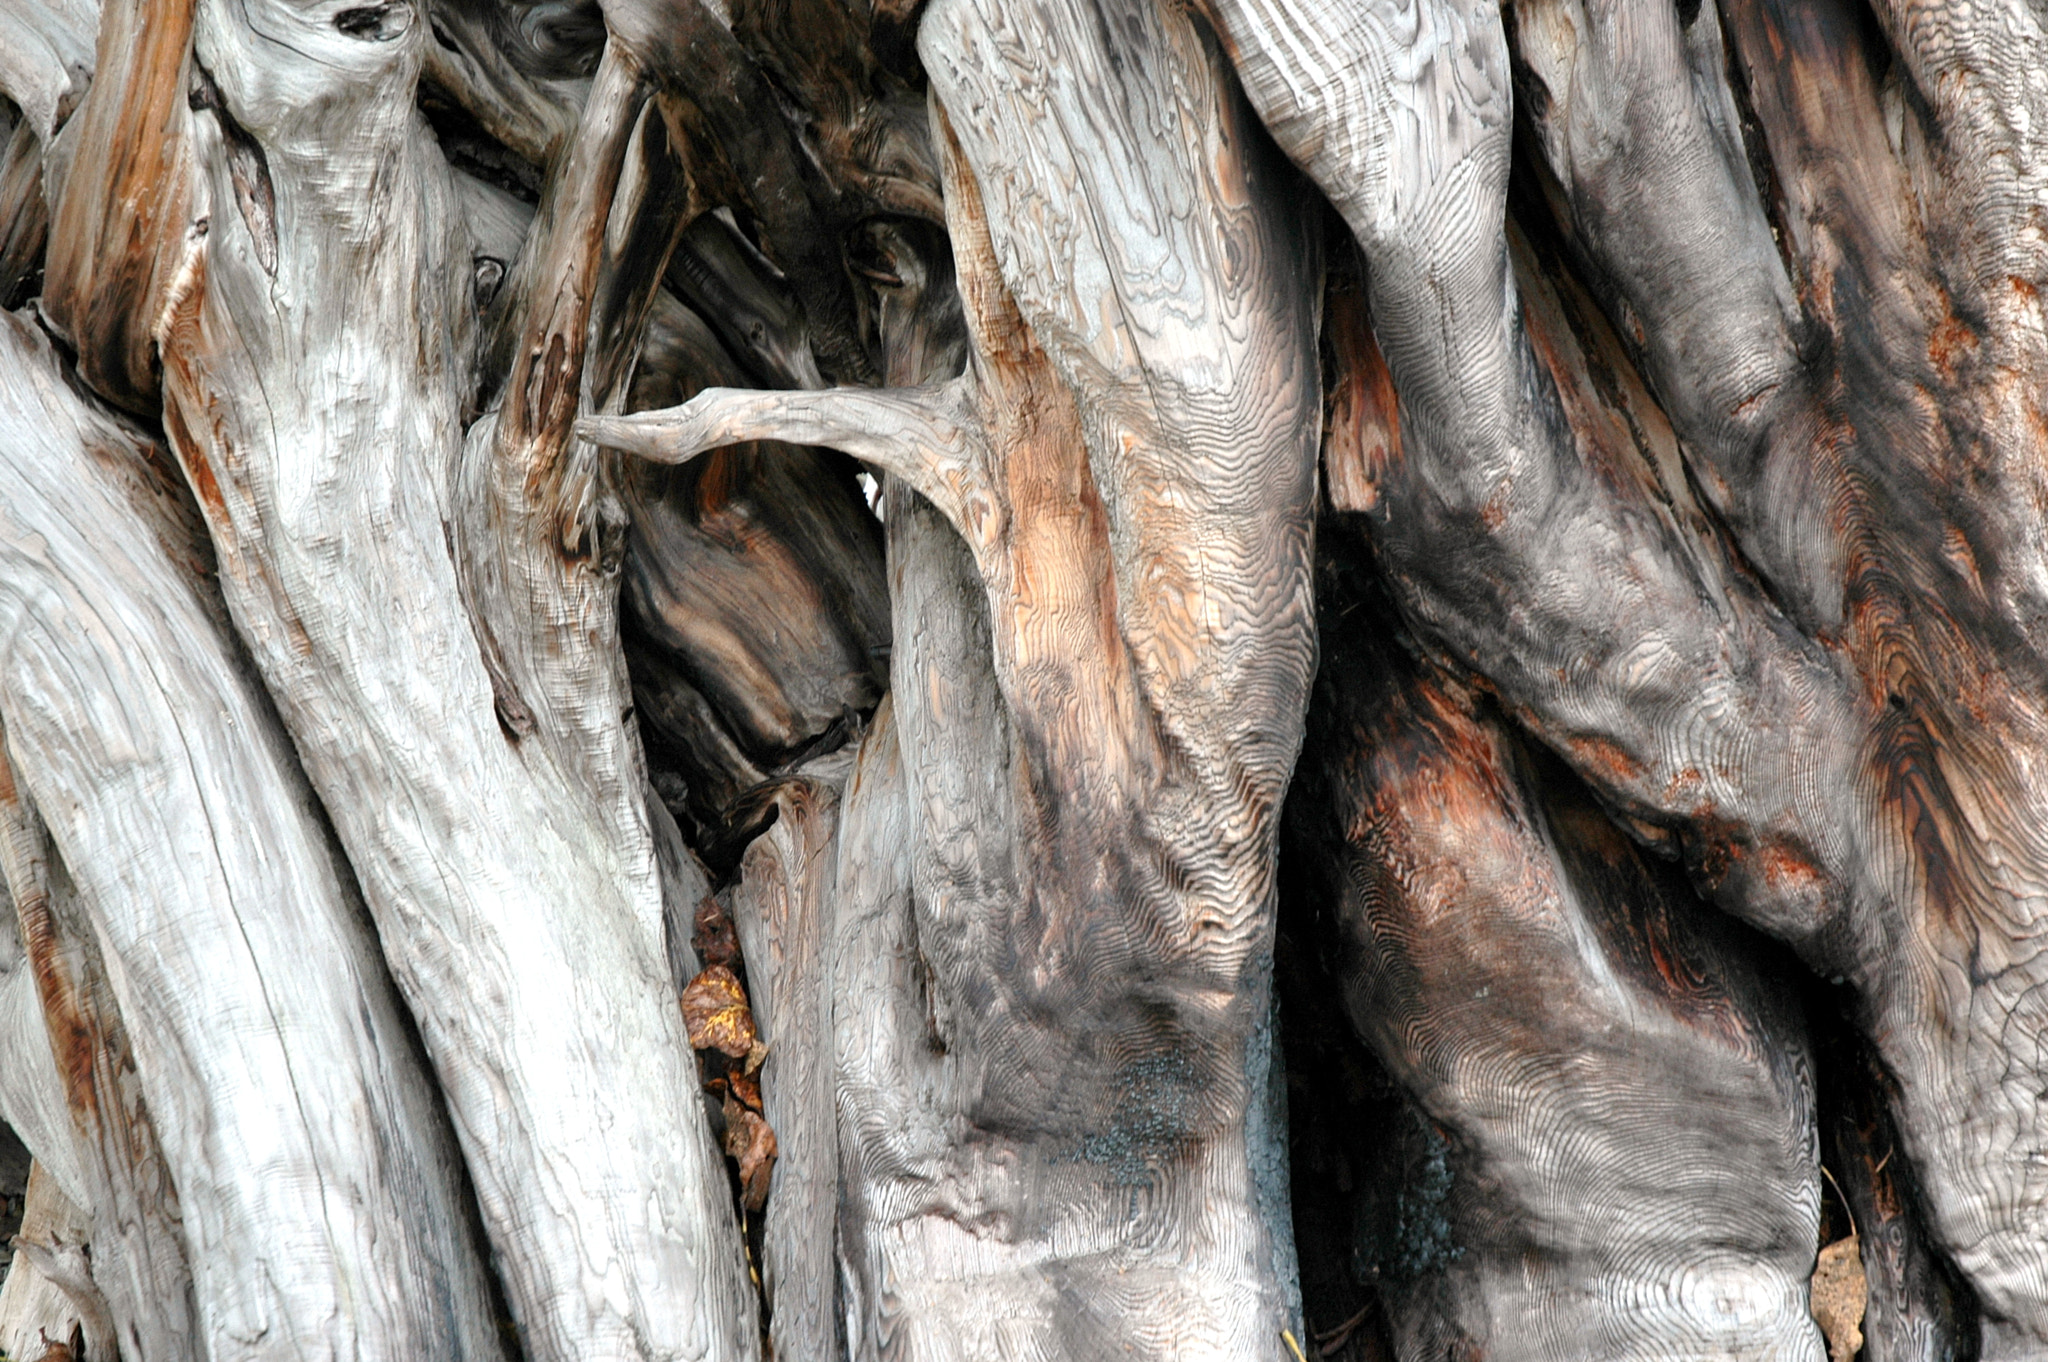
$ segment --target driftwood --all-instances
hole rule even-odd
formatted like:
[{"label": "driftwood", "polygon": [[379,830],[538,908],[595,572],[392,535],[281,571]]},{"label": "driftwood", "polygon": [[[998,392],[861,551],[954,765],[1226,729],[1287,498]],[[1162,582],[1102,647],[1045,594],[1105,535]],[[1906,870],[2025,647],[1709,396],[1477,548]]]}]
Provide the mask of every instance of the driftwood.
[{"label": "driftwood", "polygon": [[2008,1359],[2048,1356],[2047,670],[2048,420],[2048,34],[2039,8],[1864,0],[1202,0],[347,0],[18,0],[0,20],[0,382],[0,1116],[35,1149],[43,1213],[73,1207],[7,1286],[92,1357],[1115,1357]]},{"label": "driftwood", "polygon": [[51,1343],[82,1348],[87,1354],[112,1355],[118,1345],[106,1302],[90,1279],[65,1270],[85,1246],[92,1229],[92,1218],[60,1188],[47,1169],[38,1163],[31,1167],[23,1215],[5,1282],[0,1284],[0,1352],[11,1357],[41,1357]]},{"label": "driftwood", "polygon": [[[0,655],[12,831],[4,861],[75,1122],[106,1176],[84,1179],[95,1216],[113,1218],[126,1199],[148,1226],[157,1182],[180,1189],[161,1232],[165,1260],[120,1309],[160,1321],[167,1337],[142,1345],[150,1355],[208,1355],[203,1338],[240,1337],[252,1357],[266,1347],[473,1355],[491,1350],[496,1326],[468,1222],[466,1181],[348,875],[269,705],[228,632],[198,529],[163,451],[87,408],[66,387],[49,343],[23,318],[5,317],[0,399],[12,439],[0,471],[0,615],[8,645]],[[165,1276],[191,1271],[192,1319],[172,1318],[185,1287]],[[117,1262],[103,1241],[94,1267],[102,1276]]]}]

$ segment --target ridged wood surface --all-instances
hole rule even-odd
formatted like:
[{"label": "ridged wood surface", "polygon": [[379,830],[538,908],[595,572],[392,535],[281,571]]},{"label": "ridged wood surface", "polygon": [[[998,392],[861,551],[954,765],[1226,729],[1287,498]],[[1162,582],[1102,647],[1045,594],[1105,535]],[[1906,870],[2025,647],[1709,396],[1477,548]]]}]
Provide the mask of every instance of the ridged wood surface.
[{"label": "ridged wood surface", "polygon": [[[1645,837],[1683,851],[1697,884],[1719,905],[1791,943],[1816,971],[1856,986],[1861,1022],[1897,1079],[1899,1130],[1927,1190],[1934,1238],[1958,1263],[1986,1309],[1985,1356],[2037,1356],[2048,1347],[2048,1224],[2041,914],[2048,905],[2040,587],[2042,246],[2027,214],[2041,170],[2040,17],[2019,6],[1983,15],[1944,5],[1885,7],[1875,28],[1848,4],[1699,6],[1518,4],[1512,11],[1532,123],[1570,255],[1671,412],[1671,435],[1586,421],[1572,367],[1510,276],[1504,218],[1511,123],[1511,42],[1493,8],[1455,3],[1310,5],[1224,0],[1215,7],[1254,104],[1344,215],[1369,262],[1373,320],[1400,402],[1400,451],[1374,489],[1375,543],[1416,632],[1476,670]],[[1640,476],[1662,442],[1702,491],[1703,521],[1679,478]]]},{"label": "ridged wood surface", "polygon": [[[1419,666],[1356,584],[1323,576],[1323,647],[1303,770],[1290,797],[1287,852],[1337,932],[1332,963],[1357,1032],[1429,1119],[1408,1143],[1406,1184],[1383,1190],[1395,1206],[1379,1247],[1379,1284],[1400,1358],[1818,1359],[1824,1353],[1806,1304],[1821,1202],[1811,1054],[1790,961],[1700,902],[1678,873],[1635,848],[1555,760],[1530,750],[1480,698]],[[1356,553],[1346,532],[1326,525],[1326,551]]]},{"label": "ridged wood surface", "polygon": [[[193,519],[163,450],[87,407],[70,390],[49,342],[19,315],[0,318],[0,689],[0,713],[19,791],[40,812],[107,970],[175,1203],[177,1239],[192,1276],[191,1355],[226,1358],[382,1355],[494,1356],[497,1334],[452,1138],[409,1034],[355,889],[271,707],[228,630]],[[171,1304],[144,1296],[137,1305],[154,1314]],[[62,1064],[82,1057],[58,1044]]]}]

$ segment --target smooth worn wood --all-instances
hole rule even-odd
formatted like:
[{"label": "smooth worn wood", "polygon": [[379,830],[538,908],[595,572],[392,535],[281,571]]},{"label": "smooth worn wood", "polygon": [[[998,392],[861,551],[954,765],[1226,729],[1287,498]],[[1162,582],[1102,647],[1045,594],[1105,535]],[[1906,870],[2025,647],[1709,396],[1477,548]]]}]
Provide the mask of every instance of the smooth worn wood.
[{"label": "smooth worn wood", "polygon": [[1646,836],[1679,847],[1714,901],[1795,945],[1810,966],[1856,985],[1863,1024],[1897,1077],[1901,1137],[1926,1180],[1933,1231],[1985,1305],[1985,1356],[2035,1356],[2048,1342],[2042,1179],[2040,920],[2048,871],[2037,757],[2046,733],[2039,653],[2041,424],[2029,397],[2042,366],[2040,234],[2012,216],[2040,174],[2039,18],[2023,10],[1984,19],[1938,4],[1884,10],[1899,56],[1852,6],[1518,5],[1530,121],[1565,225],[1613,322],[1669,403],[1687,468],[1726,531],[1686,524],[1685,498],[1594,472],[1601,430],[1573,416],[1565,376],[1507,280],[1503,218],[1510,137],[1509,42],[1491,10],[1460,5],[1299,7],[1250,0],[1216,6],[1261,113],[1344,213],[1369,261],[1374,319],[1401,402],[1401,460],[1378,487],[1377,543],[1417,631],[1472,666]]},{"label": "smooth worn wood", "polygon": [[[210,228],[186,239],[180,290],[159,328],[167,432],[206,517],[237,626],[332,817],[445,1094],[524,1346],[532,1358],[749,1356],[755,1347],[752,1300],[665,960],[662,890],[616,644],[608,531],[560,426],[580,400],[582,335],[604,221],[541,212],[529,250],[566,266],[533,288],[513,333],[530,342],[499,421],[471,433],[488,485],[456,481],[479,298],[456,186],[412,105],[428,27],[396,6],[342,25],[324,7],[202,4],[196,26],[219,96],[186,125]],[[559,199],[603,214],[634,126],[633,73],[601,74],[561,173]],[[472,583],[466,598],[451,557],[451,537]]]},{"label": "smooth worn wood", "polygon": [[133,1045],[90,922],[61,860],[54,856],[47,829],[15,778],[12,761],[0,749],[0,876],[5,876],[42,1005],[48,1043],[62,1078],[93,1226],[94,1263],[84,1275],[69,1261],[72,1296],[94,1292],[105,1301],[117,1339],[139,1354],[179,1361],[204,1357],[190,1267],[180,1231],[179,1197],[165,1162],[161,1139],[138,1078]]},{"label": "smooth worn wood", "polygon": [[81,1303],[38,1265],[38,1259],[84,1248],[91,1226],[90,1216],[58,1186],[41,1162],[32,1165],[19,1232],[21,1246],[13,1249],[0,1290],[0,1356],[21,1359],[40,1358],[48,1341],[69,1345],[76,1334],[91,1356],[113,1356],[117,1345],[104,1299],[92,1293]]},{"label": "smooth worn wood", "polygon": [[215,1358],[400,1353],[479,1358],[496,1355],[496,1321],[468,1217],[469,1188],[354,887],[266,696],[249,672],[215,592],[203,538],[162,449],[79,400],[46,339],[21,316],[0,318],[0,711],[16,783],[44,820],[118,1002],[134,1072],[176,1201],[165,1209],[191,1270],[196,1354]]},{"label": "smooth worn wood", "polygon": [[837,1235],[840,1181],[832,1011],[835,992],[832,913],[837,899],[839,781],[799,775],[779,784],[773,798],[774,822],[748,848],[730,896],[730,912],[746,965],[751,1009],[767,1052],[758,1075],[766,1115],[778,1145],[765,1216],[761,1273],[771,1346],[776,1357],[843,1357],[838,1290],[840,1274]]},{"label": "smooth worn wood", "polygon": [[84,1204],[87,1196],[69,1111],[66,1087],[51,1050],[33,965],[22,942],[16,911],[0,873],[0,1119],[25,1146],[51,1182],[72,1204]]}]

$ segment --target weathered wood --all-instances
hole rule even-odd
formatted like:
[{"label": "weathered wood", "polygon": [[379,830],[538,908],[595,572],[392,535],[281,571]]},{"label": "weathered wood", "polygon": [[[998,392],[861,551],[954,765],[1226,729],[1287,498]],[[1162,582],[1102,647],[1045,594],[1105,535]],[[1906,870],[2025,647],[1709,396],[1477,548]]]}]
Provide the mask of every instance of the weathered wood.
[{"label": "weathered wood", "polygon": [[[983,1357],[1002,1347],[1193,1356],[1268,1351],[1293,1320],[1291,1242],[1255,1165],[1250,1109],[1269,1101],[1260,1032],[1268,1023],[1274,806],[1292,760],[1310,655],[1306,552],[1316,414],[1312,242],[1278,195],[1284,182],[1210,49],[1183,16],[1145,11],[1108,26],[1088,7],[1028,6],[1005,14],[944,3],[926,15],[919,48],[960,141],[946,156],[948,218],[975,355],[968,379],[930,389],[767,395],[712,390],[675,412],[584,422],[592,436],[669,459],[750,437],[837,445],[905,480],[965,536],[973,570],[962,582],[944,531],[895,563],[894,692],[914,827],[915,922],[930,1007],[893,1006],[858,1079],[841,1072],[845,1166],[858,1171],[855,1344]],[[1058,179],[1074,197],[1046,198],[1033,188]]]},{"label": "weathered wood", "polygon": [[605,37],[595,6],[564,5],[557,0],[531,0],[520,4],[482,3],[478,0],[436,0],[423,7],[435,39],[425,47],[422,82],[458,103],[488,136],[538,171],[544,171],[564,149],[574,129]]},{"label": "weathered wood", "polygon": [[[1682,862],[1694,888],[1842,983],[1879,1075],[1822,1110],[1868,1274],[1867,1357],[1970,1355],[2021,1358],[2048,1349],[2048,1170],[2044,673],[2048,19],[2024,5],[1780,0],[1209,0],[1195,7],[1088,0],[453,0],[313,6],[305,0],[110,0],[94,53],[91,0],[40,0],[0,13],[0,303],[33,295],[100,395],[165,428],[218,545],[233,618],[298,750],[246,836],[305,810],[297,759],[327,804],[452,1105],[515,1310],[537,1357],[747,1354],[757,1315],[674,1001],[705,876],[670,808],[743,911],[782,1154],[760,1262],[783,1355],[888,1354],[1275,1355],[1295,1317],[1268,979],[1277,801],[1293,761],[1314,645],[1308,593],[1320,204],[1271,151],[1231,81],[1345,220],[1366,268],[1329,316],[1327,496],[1365,527],[1350,568],[1380,579],[1421,661],[1370,637],[1335,595],[1323,622],[1358,722],[1318,750],[1307,818],[1371,811],[1314,843],[1353,934],[1331,936],[1358,1026],[1430,1117],[1389,1119],[1377,1177],[1449,1178],[1442,1223],[1464,1251],[1383,1297],[1406,1354],[1813,1354],[1796,1306],[1813,1196],[1795,992],[1616,831]],[[133,1005],[239,949],[206,936],[151,958],[144,917],[176,896],[106,849],[139,827],[177,848],[199,840],[102,759],[17,806],[15,857],[60,1009],[94,1045],[96,1096],[79,1179],[132,1211],[109,1241],[110,1307],[140,1318],[156,1273],[190,1351],[260,1248],[215,1233],[219,1208],[278,1205],[281,1242],[334,1180],[278,1192],[261,1158],[189,1187],[183,1160],[265,1129],[246,1076],[175,1064],[203,1012]],[[861,731],[886,667],[835,842],[789,775]],[[96,727],[53,710],[21,773]],[[622,465],[571,430],[588,432],[689,466]],[[326,1345],[326,1326],[273,1330],[245,1352]],[[879,532],[842,452],[881,472]],[[831,975],[832,1042],[804,1007]],[[114,1137],[161,1117],[162,1155]],[[275,883],[268,864],[226,885],[231,900]],[[1641,1285],[1711,1277],[1718,1300]]]},{"label": "weathered wood", "polygon": [[94,65],[94,41],[101,10],[96,0],[29,0],[0,13],[0,91],[19,111],[20,123],[35,143],[47,148],[56,132],[85,94]]},{"label": "weathered wood", "polygon": [[43,813],[106,966],[175,1199],[175,1225],[193,1276],[195,1355],[254,1357],[380,1353],[482,1358],[497,1354],[496,1322],[468,1221],[468,1193],[438,1099],[418,1059],[353,885],[266,697],[247,671],[214,589],[203,539],[160,448],[87,408],[69,388],[48,342],[19,316],[0,323],[0,713],[18,783]]},{"label": "weathered wood", "polygon": [[[138,0],[108,0],[99,17],[95,83],[67,131],[66,174],[46,187],[52,209],[42,311],[77,354],[81,374],[102,396],[131,411],[153,416],[158,396],[152,335],[176,280],[195,218],[189,211],[190,149],[182,131],[190,98],[194,0],[158,5]],[[244,176],[245,212],[267,212],[253,194],[256,183]]]},{"label": "weathered wood", "polygon": [[0,874],[6,878],[42,1005],[49,1045],[63,1079],[93,1225],[93,1286],[105,1300],[121,1345],[140,1355],[180,1362],[205,1356],[181,1230],[177,1190],[166,1166],[159,1134],[138,1080],[133,1047],[91,926],[63,864],[52,852],[47,829],[15,779],[12,760],[0,749]]},{"label": "weathered wood", "polygon": [[[2042,687],[2041,419],[2033,392],[2048,369],[2038,303],[2048,255],[2012,204],[2042,197],[2048,144],[2030,123],[2048,112],[2038,15],[1978,16],[1950,6],[1878,6],[1890,43],[1852,6],[1727,5],[1725,42],[1713,10],[1683,29],[1671,12],[1643,6],[1532,7],[1522,26],[1544,144],[1569,231],[1671,410],[1702,486],[1781,609],[1829,650],[1853,697],[1845,766],[1801,801],[1812,847],[1795,870],[1825,895],[1826,933],[1805,948],[1816,969],[1856,985],[1864,1023],[1897,1079],[1899,1133],[1929,1196],[1933,1232],[1983,1297],[1989,1357],[2048,1348],[2048,1276],[2041,1040],[2048,1032],[2039,941],[2048,903],[2048,796],[2034,770],[2048,745],[2048,694]],[[1605,98],[1575,102],[1548,93],[1597,73]],[[1732,256],[1754,264],[1725,272],[1713,262]]]},{"label": "weathered wood", "polygon": [[640,637],[692,676],[751,759],[766,769],[783,765],[877,702],[888,634],[878,525],[868,513],[850,471],[834,457],[781,445],[721,451],[690,470],[640,479],[624,588],[625,606]]},{"label": "weathered wood", "polygon": [[1805,1304],[1821,1209],[1810,1053],[1790,961],[1700,903],[1675,869],[1647,861],[1554,760],[1529,751],[1479,696],[1415,663],[1361,586],[1362,545],[1327,521],[1321,539],[1322,660],[1288,823],[1297,892],[1314,895],[1336,932],[1334,969],[1357,1032],[1428,1117],[1413,1134],[1412,1179],[1386,1191],[1374,1265],[1399,1358],[1820,1358],[1822,1347]]},{"label": "weathered wood", "polygon": [[837,1223],[840,1187],[832,1013],[835,992],[832,913],[837,896],[839,783],[804,775],[781,782],[773,797],[774,823],[747,849],[729,907],[746,964],[750,1005],[768,1054],[758,1074],[767,1120],[774,1131],[778,1148],[765,1215],[761,1276],[773,1352],[778,1357],[842,1358]]},{"label": "weathered wood", "polygon": [[38,1254],[83,1248],[91,1229],[90,1215],[60,1188],[41,1162],[32,1165],[19,1235],[23,1246],[13,1249],[0,1292],[0,1356],[27,1360],[42,1357],[45,1342],[71,1343],[75,1330],[91,1356],[117,1356],[112,1323],[103,1298],[91,1296],[84,1302],[76,1301],[56,1279],[42,1271],[37,1262]]},{"label": "weathered wood", "polygon": [[[180,289],[159,326],[167,433],[206,514],[234,618],[339,832],[449,1102],[512,1307],[531,1357],[750,1355],[755,1345],[750,1293],[665,963],[661,887],[614,638],[615,618],[598,505],[583,503],[559,421],[575,410],[590,274],[586,268],[534,290],[529,331],[545,348],[525,359],[499,423],[472,433],[498,502],[457,502],[454,484],[475,317],[475,275],[454,185],[412,105],[428,27],[396,7],[338,25],[324,7],[202,4],[195,27],[219,96],[185,125],[210,229],[185,238]],[[565,197],[603,214],[633,120],[631,72],[601,76],[560,175]],[[575,263],[605,224],[542,213],[533,250]],[[471,572],[496,571],[471,620],[450,560],[449,521]],[[535,728],[522,740],[515,695]],[[463,538],[479,522],[503,539]]]},{"label": "weathered wood", "polygon": [[[1935,1231],[1985,1302],[1987,1356],[2033,1354],[2048,1336],[2042,1243],[2039,919],[2048,877],[2034,759],[2044,735],[2038,627],[2040,426],[2008,376],[2041,372],[2040,245],[2003,207],[2038,174],[2024,56],[2037,45],[2038,18],[1958,19],[1950,36],[1927,46],[1940,6],[1898,11],[1908,70],[1962,72],[1957,53],[2008,45],[1928,98],[1881,78],[1891,59],[1850,6],[1728,5],[1741,97],[1757,127],[1732,128],[1712,24],[1654,6],[1528,7],[1519,30],[1542,96],[1533,109],[1580,247],[1608,280],[1613,317],[1669,393],[1692,469],[1734,542],[1673,524],[1634,480],[1594,480],[1586,448],[1600,434],[1552,405],[1563,372],[1537,373],[1497,233],[1507,183],[1508,46],[1490,11],[1425,6],[1419,29],[1381,5],[1298,12],[1261,2],[1219,6],[1256,103],[1345,214],[1370,260],[1375,321],[1402,401],[1402,461],[1379,487],[1378,542],[1419,631],[1470,663],[1648,836],[1676,840],[1714,900],[1794,944],[1813,967],[1856,983],[1867,1026],[1899,1080],[1901,1134],[1926,1178]],[[1957,293],[1928,246],[1943,233],[1991,267]],[[1763,254],[1761,223],[1772,218],[1798,307]],[[1950,126],[1979,156],[1933,150]],[[1425,88],[1431,101],[1411,118],[1400,96]],[[1768,201],[1739,173],[1760,167]]]},{"label": "weathered wood", "polygon": [[[652,761],[685,783],[679,800],[706,854],[737,852],[766,806],[743,797],[778,773],[846,740],[856,720],[874,708],[886,679],[889,626],[880,529],[855,482],[851,462],[835,452],[764,442],[719,451],[691,466],[671,469],[639,461],[622,476],[620,493],[631,522],[623,565],[622,607],[638,712],[655,747]],[[698,313],[664,290],[654,301],[625,410],[678,405],[705,388],[748,382],[749,373],[769,381],[819,382],[800,328],[761,326],[752,371],[742,368]],[[675,253],[679,262],[712,222],[723,239],[731,230],[709,214],[686,232]],[[722,328],[740,340],[752,332],[742,308],[738,325]],[[696,250],[695,268],[709,264],[709,253]],[[729,282],[742,260],[715,276]]]},{"label": "weathered wood", "polygon": [[1981,1325],[1973,1295],[1936,1247],[1928,1227],[1923,1189],[1902,1147],[1891,1110],[1893,1082],[1867,1041],[1851,1032],[1844,1019],[1820,1010],[1818,1074],[1823,1148],[1845,1214],[1835,1223],[1853,1221],[1868,1300],[1860,1328],[1867,1362],[1957,1362],[1978,1346]]},{"label": "weathered wood", "polygon": [[25,119],[17,122],[0,155],[0,307],[18,307],[41,271],[49,222],[48,206],[44,193],[43,150],[31,124]]},{"label": "weathered wood", "polygon": [[15,1133],[62,1195],[76,1205],[88,1200],[63,1082],[51,1050],[33,967],[22,940],[14,904],[0,873],[0,1120]]}]

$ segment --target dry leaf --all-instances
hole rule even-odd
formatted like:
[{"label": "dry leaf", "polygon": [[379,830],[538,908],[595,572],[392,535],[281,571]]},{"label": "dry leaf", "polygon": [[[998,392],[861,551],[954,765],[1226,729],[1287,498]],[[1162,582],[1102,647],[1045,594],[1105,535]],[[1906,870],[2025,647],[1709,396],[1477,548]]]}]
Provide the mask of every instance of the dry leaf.
[{"label": "dry leaf", "polygon": [[83,1351],[82,1333],[75,1325],[68,1342],[50,1339],[47,1329],[39,1329],[39,1337],[44,1350],[34,1362],[73,1362]]},{"label": "dry leaf", "polygon": [[749,1212],[758,1213],[763,1209],[769,1190],[773,1164],[779,1152],[777,1140],[768,1122],[758,1111],[750,1109],[728,1093],[725,1105],[726,1122],[725,1152],[737,1161],[743,1202]]},{"label": "dry leaf", "polygon": [[760,1089],[756,1078],[742,1071],[728,1073],[726,1080],[726,1090],[740,1105],[758,1113],[764,1111]]},{"label": "dry leaf", "polygon": [[747,997],[736,976],[725,966],[715,965],[701,972],[683,991],[681,1005],[690,1044],[697,1050],[716,1050],[732,1059],[743,1059],[751,1052],[758,1038]]},{"label": "dry leaf", "polygon": [[1849,1362],[1863,1346],[1861,1327],[1867,1302],[1867,1287],[1857,1236],[1852,1234],[1822,1249],[1811,1282],[1811,1311],[1827,1340],[1832,1362]]}]

